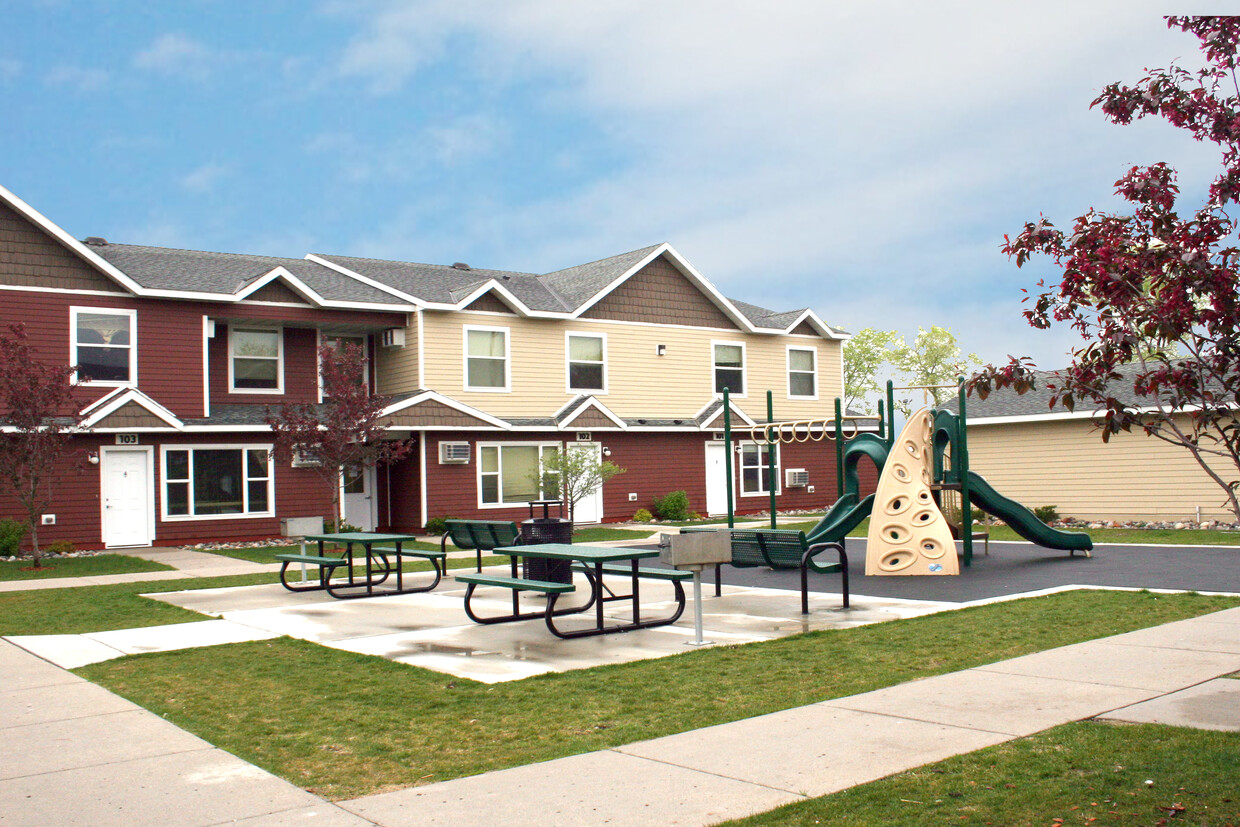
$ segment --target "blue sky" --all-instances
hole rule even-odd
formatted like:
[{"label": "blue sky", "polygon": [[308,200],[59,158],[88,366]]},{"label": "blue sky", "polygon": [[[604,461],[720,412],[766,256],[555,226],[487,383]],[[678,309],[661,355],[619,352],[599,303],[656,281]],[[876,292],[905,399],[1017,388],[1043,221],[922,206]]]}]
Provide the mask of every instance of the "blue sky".
[{"label": "blue sky", "polygon": [[1180,168],[1185,191],[1200,190],[1217,165],[1217,154],[1159,123],[1112,127],[1088,105],[1105,83],[1138,80],[1145,67],[1196,59],[1194,38],[1165,29],[1162,4],[1140,1],[1038,4],[753,2],[699,0],[590,3],[554,0],[492,2],[351,0],[175,3],[5,0],[0,43],[0,182],[78,238],[96,234],[117,242],[299,257],[311,251],[543,273],[668,240],[728,296],[782,310],[807,306],[845,329],[948,326],[966,349],[1000,362],[1012,352],[1058,367],[1072,338],[1028,329],[1019,315],[1021,288],[1034,286],[1040,271],[1019,270],[998,251],[1004,236],[1043,213],[1062,227],[1090,206],[1113,206],[1112,183],[1131,165],[1165,160]]}]

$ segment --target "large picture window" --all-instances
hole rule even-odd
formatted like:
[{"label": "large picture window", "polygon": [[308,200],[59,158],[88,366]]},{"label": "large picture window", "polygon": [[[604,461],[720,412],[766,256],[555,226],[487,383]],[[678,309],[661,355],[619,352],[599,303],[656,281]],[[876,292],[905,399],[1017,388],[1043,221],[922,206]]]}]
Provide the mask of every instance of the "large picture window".
[{"label": "large picture window", "polygon": [[508,330],[504,328],[465,328],[465,390],[504,391],[508,390]]},{"label": "large picture window", "polygon": [[536,500],[558,498],[559,483],[555,476],[543,471],[544,462],[559,450],[558,443],[545,444],[479,445],[479,480],[480,504],[484,506],[521,505]]},{"label": "large picture window", "polygon": [[230,357],[230,389],[237,392],[256,393],[281,393],[283,381],[283,331],[279,329],[261,329],[229,328]]},{"label": "large picture window", "polygon": [[274,512],[274,480],[271,461],[271,446],[165,448],[163,452],[164,519],[252,516],[271,516]]},{"label": "large picture window", "polygon": [[777,483],[779,471],[779,455],[777,446],[771,446],[764,443],[742,444],[740,469],[741,475],[741,495],[749,495],[770,494],[772,481],[768,466],[769,452],[775,449],[775,474]]},{"label": "large picture window", "polygon": [[136,348],[135,341],[136,311],[76,307],[71,309],[72,349],[71,357],[76,365],[78,380],[107,385],[127,386],[136,384]]},{"label": "large picture window", "polygon": [[720,395],[726,387],[732,396],[744,396],[745,392],[744,374],[745,370],[745,349],[743,343],[713,343],[714,391]]},{"label": "large picture window", "polygon": [[790,348],[787,352],[788,374],[788,396],[794,398],[817,399],[816,371],[816,350],[809,348]]},{"label": "large picture window", "polygon": [[567,337],[567,373],[568,379],[567,390],[571,392],[579,391],[601,393],[606,392],[605,337],[601,335],[569,333]]}]

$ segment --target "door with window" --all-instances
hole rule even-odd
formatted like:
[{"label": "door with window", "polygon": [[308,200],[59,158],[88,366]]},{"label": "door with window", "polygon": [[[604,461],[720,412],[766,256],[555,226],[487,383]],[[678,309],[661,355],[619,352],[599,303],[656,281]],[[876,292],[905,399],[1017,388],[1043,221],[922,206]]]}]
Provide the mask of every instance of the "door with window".
[{"label": "door with window", "polygon": [[110,449],[105,447],[100,450],[100,474],[102,517],[102,537],[105,547],[149,546],[152,542],[153,508],[151,482],[152,453],[150,448],[126,449]]},{"label": "door with window", "polygon": [[347,469],[343,482],[343,508],[345,521],[365,532],[374,531],[376,505],[374,497],[375,485],[375,467],[367,467],[359,469]]}]

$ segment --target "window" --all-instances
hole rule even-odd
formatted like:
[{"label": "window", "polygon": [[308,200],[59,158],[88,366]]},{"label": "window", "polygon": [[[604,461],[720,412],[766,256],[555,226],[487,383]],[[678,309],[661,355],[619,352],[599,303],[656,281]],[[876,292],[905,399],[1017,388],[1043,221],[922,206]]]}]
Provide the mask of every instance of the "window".
[{"label": "window", "polygon": [[283,376],[283,331],[279,329],[257,329],[229,328],[230,359],[230,390],[237,392],[264,393],[281,393]]},{"label": "window", "polygon": [[567,391],[606,392],[605,353],[605,337],[601,335],[568,333],[567,338],[568,382]]},{"label": "window", "polygon": [[745,348],[743,343],[713,343],[713,361],[715,388],[715,393],[721,394],[726,387],[732,396],[745,396],[744,374]]},{"label": "window", "polygon": [[179,519],[254,516],[272,516],[274,512],[274,481],[271,469],[271,446],[167,448],[163,449],[164,483],[163,511],[165,519]]},{"label": "window", "polygon": [[[321,335],[321,343],[339,351],[344,345],[350,345],[360,349],[362,356],[361,374],[358,382],[365,388],[369,388],[369,365],[368,338],[364,335]],[[321,371],[319,377],[321,396],[327,396],[323,387],[323,381]]]},{"label": "window", "polygon": [[504,328],[490,328],[468,327],[465,330],[465,389],[479,391],[507,391],[509,387],[508,352],[508,330]]},{"label": "window", "polygon": [[521,505],[536,500],[556,498],[560,489],[556,476],[542,471],[544,461],[554,455],[560,449],[557,443],[545,444],[479,445],[479,480],[480,504],[484,506]]},{"label": "window", "polygon": [[78,380],[108,385],[121,386],[136,385],[136,349],[134,338],[137,311],[71,307],[72,348],[71,357],[77,369]]},{"label": "window", "polygon": [[816,350],[809,348],[795,348],[789,347],[787,351],[788,377],[788,393],[789,397],[812,399],[817,399],[816,372]]},{"label": "window", "polygon": [[742,445],[740,469],[741,473],[741,496],[751,495],[770,494],[772,482],[768,466],[769,452],[775,448],[775,478],[777,483],[779,471],[779,455],[777,446],[771,446],[764,443],[752,443]]}]

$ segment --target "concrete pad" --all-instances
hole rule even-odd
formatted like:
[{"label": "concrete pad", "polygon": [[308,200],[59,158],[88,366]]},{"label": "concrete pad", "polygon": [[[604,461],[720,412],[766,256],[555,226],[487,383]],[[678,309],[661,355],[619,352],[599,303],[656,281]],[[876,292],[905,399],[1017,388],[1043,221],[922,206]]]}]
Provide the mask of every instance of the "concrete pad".
[{"label": "concrete pad", "polygon": [[299,808],[248,818],[230,820],[217,823],[231,827],[285,827],[285,825],[308,825],[308,827],[374,827],[374,823],[346,811],[328,802],[313,806]]},{"label": "concrete pad", "polygon": [[1008,735],[817,705],[813,705],[620,747],[618,751],[681,767],[807,796],[819,796],[945,758],[1007,741]]},{"label": "concrete pad", "polygon": [[60,670],[75,668],[120,657],[126,654],[118,649],[83,635],[43,635],[15,636],[8,638],[14,644],[60,668]]},{"label": "concrete pad", "polygon": [[1240,654],[1209,652],[1179,649],[1151,649],[1145,654],[1134,651],[1135,647],[1117,645],[1105,640],[1096,640],[1045,651],[980,667],[978,670],[1074,680],[1084,682],[1165,691],[1180,689],[1240,668]]},{"label": "concrete pad", "polygon": [[[902,600],[851,595],[849,610],[841,607],[842,597],[838,594],[810,592],[809,616],[800,615],[800,592],[762,588],[751,588],[723,593],[722,597],[710,597],[703,600],[703,625],[707,628],[761,636],[770,639],[822,629],[846,628],[939,612],[956,605],[935,602]],[[678,624],[692,625],[692,600]]]},{"label": "concrete pad", "polygon": [[293,593],[277,583],[260,585],[204,589],[146,594],[141,596],[219,618],[227,612],[337,602],[321,591]]},{"label": "concrete pad", "polygon": [[1028,735],[1053,726],[1096,716],[1114,709],[1148,699],[1158,694],[1156,690],[1136,689],[971,669],[911,682],[859,695],[823,702],[828,706],[876,713],[1018,736]]},{"label": "concrete pad", "polygon": [[1231,653],[1240,653],[1240,628],[1230,620],[1230,613],[1217,613],[1139,630],[1107,638],[1108,642],[1120,645],[1132,645],[1150,647]]},{"label": "concrete pad", "polygon": [[391,634],[415,632],[470,623],[459,600],[428,593],[356,600],[321,602],[274,609],[260,609],[225,612],[223,616],[228,620],[251,627],[315,642],[326,642]]},{"label": "concrete pad", "polygon": [[1240,625],[1240,607],[1238,607],[1200,616],[1193,619],[1199,621],[1208,622],[1227,623],[1235,625]]},{"label": "concrete pad", "polygon": [[803,798],[795,794],[608,751],[603,751],[347,801],[338,805],[381,825],[446,824],[502,825],[509,827],[549,827],[605,823],[614,827],[634,827],[638,825],[706,825],[765,811]]},{"label": "concrete pad", "polygon": [[223,620],[209,620],[195,622],[91,633],[87,637],[128,654],[168,651],[268,639],[278,636],[274,633]]},{"label": "concrete pad", "polygon": [[[361,823],[318,798],[220,749],[204,749],[191,752],[119,761],[83,769],[70,769],[0,782],[0,807],[6,827],[87,825],[98,827],[175,824],[191,827],[230,823],[240,819],[266,817],[274,820],[266,823],[353,825]],[[313,820],[305,817],[306,812],[334,813],[335,819]]]},{"label": "concrete pad", "polygon": [[82,682],[81,679],[29,652],[7,639],[0,639],[0,691],[8,692]]},{"label": "concrete pad", "polygon": [[20,743],[23,748],[0,750],[0,779],[19,778],[64,770],[98,766],[127,760],[210,748],[208,743],[144,710],[119,712],[77,719],[45,722],[4,730],[7,744]]},{"label": "concrete pad", "polygon": [[1137,723],[1153,723],[1221,731],[1240,732],[1240,680],[1219,678],[1167,695],[1108,713],[1100,719]]},{"label": "concrete pad", "polygon": [[118,712],[140,710],[138,706],[96,685],[77,678],[71,683],[12,691],[5,691],[0,706],[0,729],[81,718]]}]

